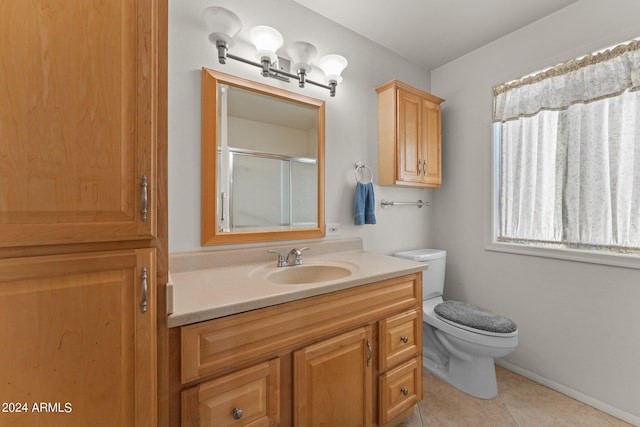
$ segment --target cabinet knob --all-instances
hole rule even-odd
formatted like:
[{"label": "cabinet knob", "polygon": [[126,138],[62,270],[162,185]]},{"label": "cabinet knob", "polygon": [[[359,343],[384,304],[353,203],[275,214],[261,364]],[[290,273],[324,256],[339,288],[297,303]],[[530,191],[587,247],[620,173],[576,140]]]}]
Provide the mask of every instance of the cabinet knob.
[{"label": "cabinet knob", "polygon": [[233,409],[233,411],[232,415],[234,420],[238,420],[242,418],[243,412],[241,409],[236,407],[236,408]]},{"label": "cabinet knob", "polygon": [[401,339],[402,342],[406,344],[407,342],[408,344],[409,338],[406,336],[402,336]]},{"label": "cabinet knob", "polygon": [[401,388],[401,393],[405,396],[407,396],[409,392],[409,390],[405,388]]}]

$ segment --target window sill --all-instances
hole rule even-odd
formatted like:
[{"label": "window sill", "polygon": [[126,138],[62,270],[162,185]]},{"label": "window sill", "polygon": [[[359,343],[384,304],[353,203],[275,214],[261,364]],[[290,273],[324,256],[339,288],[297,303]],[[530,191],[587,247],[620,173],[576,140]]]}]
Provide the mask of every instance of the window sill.
[{"label": "window sill", "polygon": [[534,256],[555,259],[594,264],[598,264],[625,268],[640,269],[640,256],[614,253],[608,253],[600,251],[594,251],[574,249],[538,247],[514,243],[490,242],[485,246],[485,250],[529,256]]}]

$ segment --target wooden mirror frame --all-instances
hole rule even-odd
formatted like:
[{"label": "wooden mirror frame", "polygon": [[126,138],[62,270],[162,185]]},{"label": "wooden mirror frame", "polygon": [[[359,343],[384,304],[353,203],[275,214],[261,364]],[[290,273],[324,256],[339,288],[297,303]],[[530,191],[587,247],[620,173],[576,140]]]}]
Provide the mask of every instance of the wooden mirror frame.
[{"label": "wooden mirror frame", "polygon": [[[324,202],[324,160],[325,138],[325,102],[320,100],[205,68],[202,68],[202,135],[201,230],[201,244],[204,246],[220,244],[236,244],[258,242],[320,238],[325,237]],[[217,174],[217,130],[218,84],[233,86],[288,101],[297,103],[318,109],[318,145],[317,149],[318,185],[317,192],[318,222],[316,227],[284,230],[237,231],[225,232],[218,231],[217,220],[218,204],[216,178]]]}]

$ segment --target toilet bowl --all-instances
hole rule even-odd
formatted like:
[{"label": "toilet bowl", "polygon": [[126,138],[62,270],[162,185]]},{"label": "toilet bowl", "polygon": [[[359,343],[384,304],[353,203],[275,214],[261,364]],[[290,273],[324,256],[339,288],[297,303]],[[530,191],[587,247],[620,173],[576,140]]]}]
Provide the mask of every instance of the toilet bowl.
[{"label": "toilet bowl", "polygon": [[[445,251],[433,249],[422,249],[394,254],[399,257],[428,263],[429,267],[423,274],[423,367],[467,394],[484,399],[491,399],[497,395],[497,384],[495,372],[494,358],[507,356],[516,348],[518,341],[518,333],[516,325],[510,320],[474,306],[458,303],[445,305],[442,296],[446,255]],[[444,306],[448,306],[444,317],[436,312],[445,313]]]}]

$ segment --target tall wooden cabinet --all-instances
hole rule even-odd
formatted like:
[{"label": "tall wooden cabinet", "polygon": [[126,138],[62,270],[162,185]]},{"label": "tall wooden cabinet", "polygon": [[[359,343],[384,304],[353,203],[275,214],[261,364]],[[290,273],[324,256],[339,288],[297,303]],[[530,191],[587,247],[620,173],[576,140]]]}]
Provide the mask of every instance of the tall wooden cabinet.
[{"label": "tall wooden cabinet", "polygon": [[439,187],[442,181],[441,162],[441,117],[440,104],[445,100],[395,80],[378,88],[379,162],[379,185],[393,185],[415,187]]},{"label": "tall wooden cabinet", "polygon": [[158,353],[158,332],[166,315],[163,301],[166,273],[166,0],[10,0],[0,3],[0,239],[0,303],[3,307],[0,335],[0,397],[14,404],[9,412],[0,413],[0,425],[38,426],[154,426],[158,424]]}]

